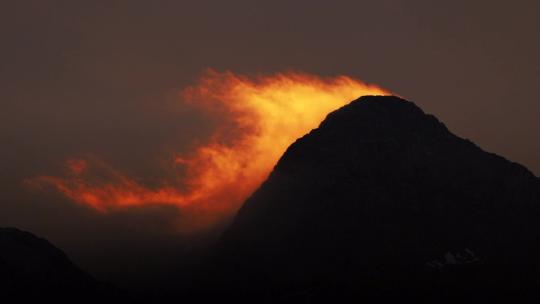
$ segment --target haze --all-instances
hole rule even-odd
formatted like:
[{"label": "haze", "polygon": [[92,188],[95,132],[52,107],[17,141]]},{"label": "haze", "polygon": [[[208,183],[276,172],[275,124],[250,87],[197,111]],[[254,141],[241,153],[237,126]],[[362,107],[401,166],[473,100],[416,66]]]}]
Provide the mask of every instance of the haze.
[{"label": "haze", "polygon": [[[22,186],[22,181],[31,176],[60,174],[65,160],[75,157],[97,157],[149,185],[163,177],[165,162],[172,153],[186,151],[212,134],[216,122],[178,101],[180,90],[193,84],[207,68],[249,75],[264,74],[293,70],[326,77],[345,75],[389,89],[415,102],[427,112],[437,115],[456,134],[471,139],[483,148],[523,164],[538,175],[540,171],[540,144],[535,133],[540,127],[540,109],[536,89],[540,79],[538,1],[461,1],[443,2],[421,1],[70,1],[18,1],[1,4],[0,32],[2,36],[0,76],[1,84],[0,138],[3,148],[0,152],[0,226],[14,226],[47,238],[64,250],[85,269],[102,278],[121,281],[144,268],[155,269],[164,261],[178,258],[195,249],[198,243],[179,236],[169,229],[178,214],[166,206],[139,207],[103,215],[88,207],[75,204],[55,191],[33,192]],[[133,261],[145,261],[144,265],[134,269]]]}]

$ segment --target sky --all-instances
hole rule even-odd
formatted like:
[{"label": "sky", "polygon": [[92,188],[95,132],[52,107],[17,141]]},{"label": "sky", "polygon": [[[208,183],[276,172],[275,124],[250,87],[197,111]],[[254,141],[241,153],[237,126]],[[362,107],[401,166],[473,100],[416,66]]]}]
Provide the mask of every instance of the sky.
[{"label": "sky", "polygon": [[149,183],[163,175],[163,162],[173,151],[184,152],[211,135],[216,123],[200,112],[179,102],[179,91],[196,83],[208,68],[246,75],[270,74],[292,70],[325,77],[344,75],[380,86],[412,101],[444,122],[455,134],[470,139],[484,149],[525,165],[536,174],[540,174],[540,142],[538,138],[540,106],[537,89],[540,77],[539,1],[427,1],[422,0],[340,1],[137,1],[52,1],[5,1],[0,4],[0,84],[0,168],[0,226],[16,226],[49,239],[86,270],[110,280],[120,280],[142,270],[132,266],[139,260],[149,269],[167,267],[163,261],[178,259],[197,249],[199,242],[170,230],[168,224],[178,216],[170,206],[148,206],[104,214],[80,205],[53,191],[30,191],[22,185],[25,179],[40,175],[59,174],[66,159],[91,155],[132,176],[144,178],[144,183]]}]

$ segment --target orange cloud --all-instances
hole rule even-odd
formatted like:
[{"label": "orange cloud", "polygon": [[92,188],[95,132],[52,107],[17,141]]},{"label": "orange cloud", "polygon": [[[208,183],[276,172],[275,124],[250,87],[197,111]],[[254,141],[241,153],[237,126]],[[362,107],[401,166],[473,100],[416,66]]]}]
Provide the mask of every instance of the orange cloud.
[{"label": "orange cloud", "polygon": [[[227,72],[207,71],[196,84],[181,91],[178,102],[187,103],[213,117],[220,123],[208,140],[188,153],[176,156],[170,166],[182,166],[186,173],[174,180],[163,180],[159,187],[149,187],[97,160],[83,159],[73,159],[66,162],[70,174],[63,177],[43,176],[32,179],[33,183],[52,186],[74,202],[89,206],[101,212],[111,212],[119,209],[152,204],[176,205],[183,213],[184,229],[194,230],[206,228],[221,219],[234,214],[241,204],[265,179],[281,155],[292,142],[317,126],[328,113],[363,95],[387,95],[387,91],[346,76],[328,78],[302,73],[283,73],[266,76],[250,77]],[[100,178],[92,177],[87,171],[91,168],[101,171]]]}]

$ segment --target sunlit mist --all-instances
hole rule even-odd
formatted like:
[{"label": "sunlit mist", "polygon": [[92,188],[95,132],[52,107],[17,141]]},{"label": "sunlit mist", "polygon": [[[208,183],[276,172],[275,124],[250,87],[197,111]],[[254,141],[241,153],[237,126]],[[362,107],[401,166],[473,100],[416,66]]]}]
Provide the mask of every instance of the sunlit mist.
[{"label": "sunlit mist", "polygon": [[[179,220],[181,229],[193,231],[210,227],[217,221],[235,213],[245,199],[262,183],[286,148],[298,138],[318,126],[328,113],[363,95],[386,95],[385,90],[346,76],[325,78],[303,73],[292,72],[263,76],[250,77],[229,72],[222,73],[209,70],[204,73],[195,84],[182,90],[178,97],[178,103],[186,103],[220,122],[209,138],[187,153],[176,155],[169,165],[182,167],[184,173],[175,179],[165,178],[158,187],[144,185],[135,177],[125,174],[114,168],[114,164],[107,164],[97,159],[75,158],[66,161],[67,173],[63,176],[40,176],[29,180],[33,185],[51,186],[76,203],[86,205],[100,212],[106,213],[125,208],[155,204],[173,205],[178,207],[182,215]],[[89,173],[91,169],[103,172],[98,179]]]}]

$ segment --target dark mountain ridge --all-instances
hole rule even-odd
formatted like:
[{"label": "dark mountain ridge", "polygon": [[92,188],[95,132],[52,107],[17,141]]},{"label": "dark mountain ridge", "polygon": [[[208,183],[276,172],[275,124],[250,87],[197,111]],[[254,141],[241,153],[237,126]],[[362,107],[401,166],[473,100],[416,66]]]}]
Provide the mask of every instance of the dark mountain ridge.
[{"label": "dark mountain ridge", "polygon": [[65,302],[87,303],[105,299],[112,300],[119,298],[120,293],[112,287],[97,281],[73,264],[65,254],[46,240],[35,236],[30,233],[13,228],[0,228],[0,289],[2,299],[17,303],[36,300],[51,300]]},{"label": "dark mountain ridge", "polygon": [[394,96],[365,96],[328,115],[318,128],[296,141],[284,154],[267,180],[246,202],[223,237],[220,249],[214,262],[216,266],[217,288],[223,294],[245,295],[247,299],[263,294],[270,301],[289,299],[302,300],[347,298],[370,299],[389,297],[445,301],[455,297],[474,299],[535,296],[540,268],[540,180],[524,167],[491,153],[487,153],[471,142],[454,135],[432,115],[428,115],[412,103]]}]

